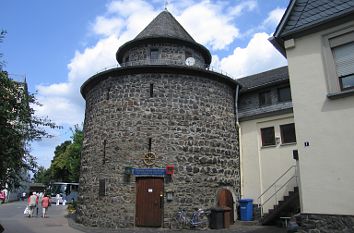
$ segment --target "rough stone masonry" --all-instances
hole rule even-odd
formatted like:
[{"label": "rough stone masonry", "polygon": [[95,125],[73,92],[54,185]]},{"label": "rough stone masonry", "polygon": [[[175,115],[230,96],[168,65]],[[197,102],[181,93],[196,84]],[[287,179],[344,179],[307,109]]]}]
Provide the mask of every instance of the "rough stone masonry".
[{"label": "rough stone masonry", "polygon": [[[207,70],[209,56],[204,47],[189,39],[169,37],[169,42],[165,43],[166,38],[162,35],[130,41],[128,48],[119,50],[117,56],[124,58],[124,62],[129,65],[100,73],[90,78],[82,87],[82,93],[86,101],[86,108],[84,128],[84,138],[81,163],[80,189],[77,220],[85,225],[112,228],[136,226],[137,209],[139,204],[136,199],[137,191],[137,177],[133,174],[127,174],[127,169],[148,168],[164,168],[168,165],[174,165],[174,174],[170,176],[164,175],[157,178],[163,179],[162,199],[160,204],[162,213],[161,227],[174,227],[173,218],[180,207],[190,212],[196,208],[210,208],[218,205],[219,191],[225,189],[232,194],[233,204],[240,198],[240,172],[238,138],[235,117],[235,92],[237,83],[229,77]],[[166,10],[156,18],[164,17],[164,26],[178,23]],[[159,59],[155,65],[151,63],[149,55],[152,48],[159,53]],[[185,66],[185,59],[195,56],[196,66]],[[144,163],[144,157],[148,154],[153,155],[152,164]],[[172,59],[176,62],[163,65],[164,61]],[[172,193],[173,199],[167,200],[167,193]],[[236,208],[232,209],[236,217]],[[163,40],[163,43],[155,40]]]}]

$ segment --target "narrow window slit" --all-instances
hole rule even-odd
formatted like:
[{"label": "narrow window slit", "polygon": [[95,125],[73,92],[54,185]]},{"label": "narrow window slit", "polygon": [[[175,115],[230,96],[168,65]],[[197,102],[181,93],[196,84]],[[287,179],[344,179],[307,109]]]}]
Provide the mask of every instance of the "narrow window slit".
[{"label": "narrow window slit", "polygon": [[153,97],[154,92],[153,94],[154,90],[154,84],[150,84],[150,97]]},{"label": "narrow window slit", "polygon": [[103,143],[103,164],[105,164],[106,158],[106,140],[104,140]]},{"label": "narrow window slit", "polygon": [[106,195],[106,180],[104,179],[99,179],[99,197],[107,196]]},{"label": "narrow window slit", "polygon": [[149,138],[149,145],[148,149],[149,147],[148,151],[151,152],[152,140],[152,138]]},{"label": "narrow window slit", "polygon": [[109,100],[110,96],[110,88],[108,88],[106,94],[106,100]]}]

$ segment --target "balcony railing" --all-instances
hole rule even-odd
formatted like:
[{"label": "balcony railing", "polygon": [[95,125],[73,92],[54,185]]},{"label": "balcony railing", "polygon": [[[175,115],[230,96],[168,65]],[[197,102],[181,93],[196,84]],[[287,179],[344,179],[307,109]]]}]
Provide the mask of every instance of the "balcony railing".
[{"label": "balcony railing", "polygon": [[[144,59],[146,60],[142,60],[132,61],[126,62],[121,64],[121,67],[137,66],[142,65],[170,65],[183,66],[187,66],[183,60],[167,59]],[[204,69],[208,68],[207,67],[206,65],[199,62],[196,62],[192,67]]]},{"label": "balcony railing", "polygon": [[125,62],[119,65],[111,67],[107,67],[100,71],[95,74],[114,68],[125,67],[131,67],[135,66],[152,65],[150,66],[159,65],[165,65],[180,66],[188,68],[192,68],[197,69],[206,70],[218,73],[223,75],[228,76],[234,79],[231,75],[226,72],[214,67],[206,65],[206,64],[196,61],[195,65],[190,66],[186,65],[184,61],[183,60],[165,59],[144,59],[146,60],[141,60]]}]

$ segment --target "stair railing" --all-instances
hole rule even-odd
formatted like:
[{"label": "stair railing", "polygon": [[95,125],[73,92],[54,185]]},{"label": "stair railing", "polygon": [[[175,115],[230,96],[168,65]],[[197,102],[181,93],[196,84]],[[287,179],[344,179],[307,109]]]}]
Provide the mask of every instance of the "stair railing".
[{"label": "stair railing", "polygon": [[[259,204],[258,203],[258,207],[260,207],[261,212],[261,216],[263,216],[264,209],[264,205],[268,202],[274,197],[275,197],[275,202],[278,202],[277,197],[278,192],[282,190],[288,184],[293,180],[295,179],[295,183],[294,187],[298,186],[297,171],[297,165],[293,165],[287,169],[280,177],[276,179],[276,181],[271,184],[257,199]],[[293,172],[293,174],[291,174],[291,177],[287,179],[284,183],[280,183],[281,179],[290,173]],[[266,200],[262,202],[262,196],[263,198],[266,194],[270,195]],[[271,193],[272,189],[275,192]]]}]

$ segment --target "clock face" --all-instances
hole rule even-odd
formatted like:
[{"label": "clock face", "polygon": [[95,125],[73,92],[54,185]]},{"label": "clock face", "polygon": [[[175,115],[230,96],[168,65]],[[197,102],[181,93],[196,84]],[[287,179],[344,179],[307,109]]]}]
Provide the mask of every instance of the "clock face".
[{"label": "clock face", "polygon": [[195,59],[192,57],[188,57],[185,61],[186,65],[189,66],[193,66],[195,63]]}]

